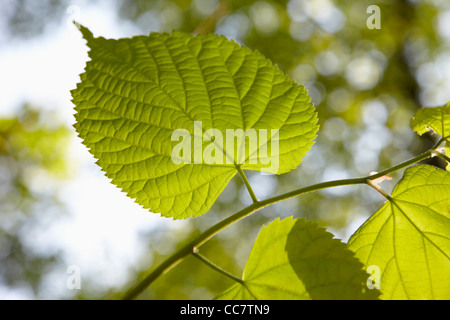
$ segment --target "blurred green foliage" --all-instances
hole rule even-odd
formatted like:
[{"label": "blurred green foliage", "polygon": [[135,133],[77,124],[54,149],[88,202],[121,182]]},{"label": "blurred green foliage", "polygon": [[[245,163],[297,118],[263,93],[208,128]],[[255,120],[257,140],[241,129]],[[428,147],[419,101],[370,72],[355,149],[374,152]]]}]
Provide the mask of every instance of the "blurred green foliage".
[{"label": "blurred green foliage", "polygon": [[[306,86],[318,111],[321,129],[316,143],[297,171],[278,177],[249,174],[250,181],[261,198],[326,180],[367,175],[370,171],[379,171],[405,160],[431,146],[435,138],[429,135],[419,139],[409,127],[410,117],[421,107],[427,105],[441,105],[450,100],[449,79],[445,71],[450,69],[450,37],[446,20],[450,14],[450,3],[445,0],[380,0],[376,1],[310,0],[254,1],[220,0],[117,0],[115,10],[120,18],[130,22],[145,34],[151,31],[169,32],[174,29],[192,33],[213,32],[224,35],[265,55],[296,81]],[[261,225],[276,217],[294,216],[311,218],[343,237],[349,237],[347,228],[356,220],[360,222],[379,207],[383,200],[378,194],[363,187],[342,187],[337,189],[310,194],[275,205],[236,224],[202,247],[203,254],[232,273],[239,275]],[[64,165],[54,153],[52,139],[61,139],[63,131],[55,131],[49,135],[43,127],[26,132],[24,123],[18,120],[0,121],[1,133],[0,148],[2,160],[0,170],[13,172],[6,193],[2,191],[0,207],[8,206],[10,213],[1,217],[10,221],[22,220],[24,199],[30,198],[28,182],[22,178],[28,173],[20,169],[24,162],[48,170],[62,170]],[[141,240],[149,243],[149,255],[130,271],[141,278],[147,269],[157,266],[170,252],[157,253],[161,247],[167,246],[173,249],[182,242],[248,204],[250,199],[237,176],[221,195],[209,214],[189,221],[191,235],[178,236],[164,231],[143,235]],[[191,257],[159,279],[141,298],[162,299],[210,299],[229,285],[229,280],[211,271]],[[32,19],[27,18],[28,7],[33,1],[22,0],[7,10],[9,34],[16,37],[33,35],[32,31],[43,30],[34,26],[45,26],[51,18],[62,12],[67,3],[61,0],[48,1],[45,10],[31,12]],[[381,8],[381,29],[367,29],[366,22],[369,16],[367,7],[375,4]],[[13,283],[19,279],[33,284],[33,275],[1,271],[2,282]],[[26,253],[20,248],[7,250],[7,258]],[[386,189],[392,188],[403,172],[398,172]],[[111,288],[110,298],[121,296],[116,292],[125,288]],[[43,267],[52,262],[53,256],[39,262]],[[81,291],[78,298],[93,297],[89,292]],[[440,167],[444,164],[433,158],[429,162]],[[0,247],[0,264],[5,265],[5,259]],[[9,238],[2,222],[2,238]],[[15,263],[25,268],[18,257]],[[33,201],[45,201],[36,196]],[[16,143],[12,148],[10,140]]]},{"label": "blurred green foliage", "polygon": [[68,177],[66,162],[66,148],[70,131],[63,125],[50,125],[42,121],[46,118],[39,110],[24,104],[16,118],[0,119],[0,283],[12,288],[24,291],[28,295],[32,296],[39,291],[43,275],[59,264],[58,252],[37,252],[32,243],[39,237],[34,230],[42,221],[57,219],[65,212],[64,206],[58,199],[51,181]]}]

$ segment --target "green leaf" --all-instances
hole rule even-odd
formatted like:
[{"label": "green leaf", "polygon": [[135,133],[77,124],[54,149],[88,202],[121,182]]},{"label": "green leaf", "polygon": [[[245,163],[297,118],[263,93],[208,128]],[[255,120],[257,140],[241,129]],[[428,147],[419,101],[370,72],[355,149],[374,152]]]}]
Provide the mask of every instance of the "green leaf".
[{"label": "green leaf", "polygon": [[[420,135],[432,131],[438,134],[445,139],[445,154],[450,158],[450,102],[445,105],[440,107],[428,107],[420,109],[413,117],[411,121],[411,128],[415,131]],[[450,163],[447,168],[450,172]]]},{"label": "green leaf", "polygon": [[[237,172],[237,167],[269,173],[282,174],[296,168],[314,142],[318,129],[316,112],[304,87],[288,79],[278,68],[260,54],[214,34],[193,36],[179,32],[168,34],[153,33],[149,35],[117,40],[95,38],[88,29],[80,27],[90,49],[90,60],[78,86],[72,93],[76,114],[75,128],[108,177],[130,197],[143,206],[166,217],[183,218],[200,215],[207,212],[229,181]],[[227,144],[218,137],[225,139],[227,130],[240,130],[248,134],[254,132],[267,135],[259,137],[257,145],[244,137],[228,148],[219,148]],[[191,148],[180,148],[181,142],[191,142]],[[172,141],[174,132],[182,132]]]},{"label": "green leaf", "polygon": [[381,273],[381,298],[388,299],[450,299],[450,173],[428,165],[420,165],[406,170],[402,179],[393,190],[392,197],[357,230],[348,243],[349,247],[366,266],[377,265]]},{"label": "green leaf", "polygon": [[332,234],[319,227],[316,223],[302,219],[287,218],[282,220],[277,219],[262,229],[257,238],[252,249],[243,273],[243,284],[236,284],[220,295],[215,299],[268,299],[272,300],[281,299],[375,299],[378,295],[377,290],[369,290],[365,287],[368,275],[362,268],[363,266],[346,247],[341,241],[334,239]]}]

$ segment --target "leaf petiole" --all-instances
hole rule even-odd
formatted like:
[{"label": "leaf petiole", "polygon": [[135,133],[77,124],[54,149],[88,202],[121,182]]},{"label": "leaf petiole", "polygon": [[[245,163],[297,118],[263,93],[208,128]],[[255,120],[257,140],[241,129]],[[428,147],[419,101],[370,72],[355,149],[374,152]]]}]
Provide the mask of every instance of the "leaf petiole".
[{"label": "leaf petiole", "polygon": [[440,157],[445,160],[449,163],[450,163],[450,157],[449,157],[444,154],[440,152],[435,151],[434,153],[433,151],[433,155],[435,155]]},{"label": "leaf petiole", "polygon": [[368,179],[366,183],[377,191],[384,197],[388,199],[389,199],[389,195],[377,184],[373,181]]},{"label": "leaf petiole", "polygon": [[237,164],[236,168],[244,183],[252,199],[253,203],[257,203],[258,201],[258,200],[247,178],[241,167],[238,165]]},{"label": "leaf petiole", "polygon": [[198,249],[195,248],[193,251],[193,256],[212,269],[216,271],[229,278],[238,283],[243,284],[244,282],[243,280],[237,277],[226,271],[209,260],[198,252]]}]

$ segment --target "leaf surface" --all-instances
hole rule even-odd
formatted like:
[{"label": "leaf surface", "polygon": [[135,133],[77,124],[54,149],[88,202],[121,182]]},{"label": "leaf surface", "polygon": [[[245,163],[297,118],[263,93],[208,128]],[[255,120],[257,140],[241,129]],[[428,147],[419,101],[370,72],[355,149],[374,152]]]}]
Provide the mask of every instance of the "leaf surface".
[{"label": "leaf surface", "polygon": [[395,188],[390,199],[360,227],[350,239],[348,243],[349,247],[366,266],[378,266],[381,273],[381,298],[388,299],[448,299],[450,295],[450,173],[428,165],[420,165],[406,170],[402,179]]},{"label": "leaf surface", "polygon": [[277,219],[262,229],[257,238],[252,249],[243,273],[243,284],[236,284],[220,295],[215,299],[234,299],[239,300],[246,299],[287,299],[375,299],[379,293],[375,290],[367,290],[366,285],[368,275],[362,268],[363,266],[346,247],[340,240],[334,239],[332,234],[319,227],[316,223],[302,219],[287,218],[282,220]]},{"label": "leaf surface", "polygon": [[[314,142],[318,128],[316,112],[304,87],[288,79],[278,68],[260,54],[227,39],[213,34],[193,36],[179,32],[168,34],[153,33],[149,35],[117,40],[94,37],[88,29],[80,27],[88,45],[90,59],[76,89],[72,91],[76,122],[75,127],[83,141],[111,181],[144,207],[164,216],[178,219],[201,215],[208,210],[233,176],[238,172],[237,167],[280,175],[296,168]],[[246,135],[229,148],[225,141],[227,130],[249,134],[252,130],[258,134],[266,133],[266,142],[261,135],[255,145]],[[176,147],[189,140],[191,148],[175,153]],[[174,131],[183,133],[173,140]]]},{"label": "leaf surface", "polygon": [[[411,128],[415,131],[420,135],[431,131],[438,134],[445,139],[445,154],[450,158],[450,102],[445,105],[440,107],[426,107],[421,109],[415,114],[411,120]],[[450,162],[446,169],[450,171]]]}]

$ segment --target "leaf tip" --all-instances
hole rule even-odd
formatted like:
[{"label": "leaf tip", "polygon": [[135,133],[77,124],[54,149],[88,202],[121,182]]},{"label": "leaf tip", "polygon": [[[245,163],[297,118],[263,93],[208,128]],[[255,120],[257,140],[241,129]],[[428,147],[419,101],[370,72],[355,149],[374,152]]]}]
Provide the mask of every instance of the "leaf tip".
[{"label": "leaf tip", "polygon": [[84,39],[88,41],[88,42],[94,39],[94,36],[92,32],[87,28],[75,21],[73,21],[73,22],[80,31],[82,34]]}]

